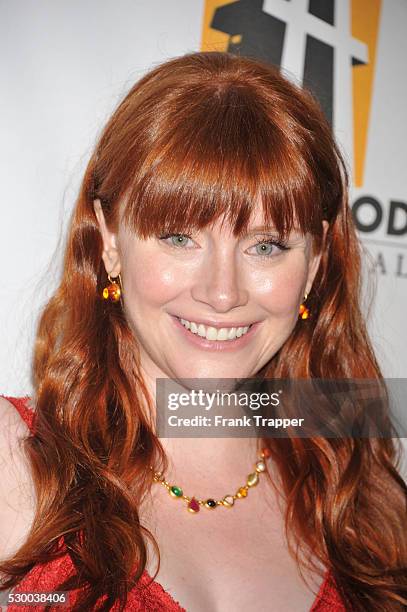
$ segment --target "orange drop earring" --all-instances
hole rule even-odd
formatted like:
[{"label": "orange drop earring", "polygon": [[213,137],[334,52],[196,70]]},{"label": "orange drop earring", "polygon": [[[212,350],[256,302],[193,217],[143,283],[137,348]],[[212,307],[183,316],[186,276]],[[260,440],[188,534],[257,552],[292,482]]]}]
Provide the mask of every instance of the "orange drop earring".
[{"label": "orange drop earring", "polygon": [[[299,308],[299,318],[304,319],[305,319],[309,318],[310,312],[308,308],[306,307],[304,303],[302,303]],[[305,293],[304,298],[304,302],[305,302],[309,294]]]},{"label": "orange drop earring", "polygon": [[[102,294],[104,299],[113,302],[118,302],[120,299],[122,291],[121,290],[121,277],[119,273],[117,278],[113,280],[109,274],[108,276],[109,284],[104,288]],[[115,281],[118,279],[118,282]]]}]

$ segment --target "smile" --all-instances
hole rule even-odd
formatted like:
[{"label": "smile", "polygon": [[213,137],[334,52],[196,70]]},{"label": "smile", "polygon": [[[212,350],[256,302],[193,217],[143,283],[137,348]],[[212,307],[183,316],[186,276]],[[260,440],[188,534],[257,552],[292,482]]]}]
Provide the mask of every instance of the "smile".
[{"label": "smile", "polygon": [[[233,352],[242,349],[246,346],[250,345],[254,336],[261,325],[260,321],[245,326],[241,325],[232,327],[216,327],[178,317],[171,314],[171,318],[174,323],[176,328],[190,345],[202,350],[212,352]],[[189,323],[189,330],[187,326]]]},{"label": "smile", "polygon": [[197,335],[210,341],[230,341],[239,338],[247,333],[251,326],[252,325],[241,327],[226,327],[216,328],[212,326],[207,326],[201,323],[198,323],[181,318],[179,320],[184,327],[192,333]]}]

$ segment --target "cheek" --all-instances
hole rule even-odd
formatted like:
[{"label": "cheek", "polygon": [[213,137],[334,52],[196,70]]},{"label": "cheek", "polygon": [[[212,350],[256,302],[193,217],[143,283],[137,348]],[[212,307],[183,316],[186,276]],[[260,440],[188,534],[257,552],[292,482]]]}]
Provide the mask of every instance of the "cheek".
[{"label": "cheek", "polygon": [[303,288],[306,281],[306,275],[307,269],[306,262],[302,259],[299,263],[298,258],[295,264],[293,260],[289,265],[277,266],[259,278],[255,279],[254,290],[258,300],[267,311],[274,315],[283,317],[291,315],[295,312],[302,297]]},{"label": "cheek", "polygon": [[123,266],[123,276],[125,280],[125,292],[129,308],[136,304],[141,308],[145,305],[151,306],[156,305],[158,306],[172,299],[181,289],[181,284],[184,277],[179,272],[176,266],[169,266],[160,258],[152,256],[135,256]]}]

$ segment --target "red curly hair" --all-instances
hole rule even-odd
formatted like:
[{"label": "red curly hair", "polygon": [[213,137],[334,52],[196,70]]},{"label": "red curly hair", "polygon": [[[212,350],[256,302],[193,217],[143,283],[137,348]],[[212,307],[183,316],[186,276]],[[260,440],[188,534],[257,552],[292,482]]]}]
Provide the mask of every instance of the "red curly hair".
[{"label": "red curly hair", "polygon": [[[61,283],[42,313],[38,328],[33,365],[37,430],[25,442],[31,462],[38,502],[34,525],[25,544],[0,569],[9,576],[3,589],[15,585],[34,565],[57,555],[57,543],[63,534],[79,572],[59,589],[64,590],[88,585],[76,610],[91,609],[102,595],[107,596],[101,609],[108,610],[117,599],[124,607],[127,592],[141,576],[146,564],[146,537],[152,537],[140,523],[138,506],[151,484],[150,464],[165,471],[167,461],[162,446],[145,420],[143,406],[152,404],[140,371],[138,346],[121,309],[100,299],[107,279],[102,260],[102,241],[93,207],[94,198],[100,199],[109,228],[117,229],[120,211],[124,223],[142,237],[202,228],[224,215],[237,236],[247,228],[256,198],[260,193],[264,217],[284,237],[296,222],[303,232],[312,234],[316,250],[322,247],[322,219],[330,222],[319,268],[307,303],[313,315],[306,323],[299,322],[289,339],[261,372],[265,377],[342,379],[355,378],[383,379],[360,312],[361,253],[348,202],[348,177],[345,164],[319,106],[311,94],[286,80],[274,66],[222,52],[191,53],[158,66],[136,83],[109,120],[89,161],[69,230]],[[318,438],[265,439],[279,472],[286,505],[286,527],[289,544],[301,567],[314,557],[331,570],[343,601],[351,610],[402,610],[407,603],[406,485],[398,473],[399,449],[394,439]]]}]

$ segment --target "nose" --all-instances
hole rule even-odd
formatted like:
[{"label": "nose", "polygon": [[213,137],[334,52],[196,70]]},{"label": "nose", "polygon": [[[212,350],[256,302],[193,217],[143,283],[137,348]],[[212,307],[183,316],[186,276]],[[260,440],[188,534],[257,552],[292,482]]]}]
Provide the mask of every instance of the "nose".
[{"label": "nose", "polygon": [[242,272],[232,252],[227,247],[226,249],[214,251],[205,261],[199,271],[199,275],[192,288],[192,296],[195,301],[203,303],[209,306],[217,312],[222,313],[227,312],[232,309],[247,304],[249,297],[249,292],[246,287]]}]

